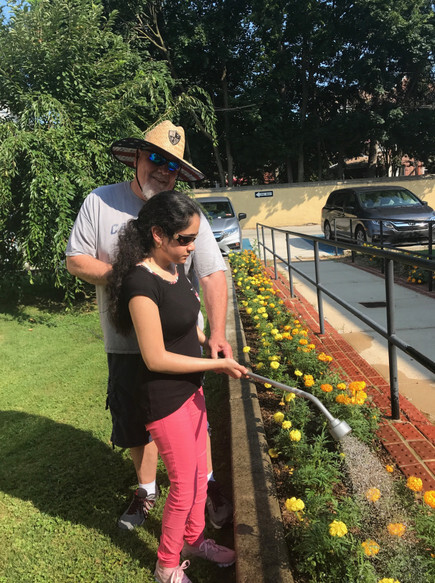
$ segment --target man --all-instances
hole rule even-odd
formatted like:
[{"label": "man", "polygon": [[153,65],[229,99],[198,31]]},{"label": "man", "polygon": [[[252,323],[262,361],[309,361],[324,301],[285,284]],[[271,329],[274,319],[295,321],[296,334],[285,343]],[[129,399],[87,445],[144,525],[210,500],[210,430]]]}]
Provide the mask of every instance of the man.
[{"label": "man", "polygon": [[[110,151],[117,160],[135,169],[133,181],[99,187],[89,194],[82,205],[71,233],[66,252],[68,271],[73,275],[95,285],[108,362],[109,373],[107,403],[112,415],[112,444],[130,450],[139,484],[131,503],[117,523],[120,528],[131,530],[143,523],[158,497],[158,488],[156,484],[157,450],[145,429],[134,400],[135,374],[141,358],[134,331],[127,337],[117,334],[107,315],[106,285],[119,231],[129,219],[136,218],[145,200],[160,192],[173,189],[176,180],[193,181],[203,178],[203,174],[184,159],[184,129],[164,120],[145,134],[144,139],[126,138],[113,143]],[[225,336],[227,294],[225,274],[226,267],[207,220],[202,215],[198,237],[195,242],[195,251],[186,267],[188,272],[192,259],[194,269],[202,287],[205,305],[210,326],[210,349],[213,359],[221,352],[229,358],[233,354]],[[208,440],[208,464],[209,480],[207,508],[211,523],[218,529],[232,518],[231,504],[223,497],[213,477],[211,461],[210,444]]]}]

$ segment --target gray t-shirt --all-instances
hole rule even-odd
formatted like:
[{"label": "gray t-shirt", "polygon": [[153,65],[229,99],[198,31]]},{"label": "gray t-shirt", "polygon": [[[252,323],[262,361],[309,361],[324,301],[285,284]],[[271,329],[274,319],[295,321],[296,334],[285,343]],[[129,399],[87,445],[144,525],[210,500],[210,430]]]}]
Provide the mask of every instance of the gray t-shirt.
[{"label": "gray t-shirt", "polygon": [[[82,205],[71,232],[66,251],[66,256],[89,255],[110,264],[113,260],[119,231],[129,219],[136,218],[144,203],[132,190],[129,181],[117,184],[104,186],[96,189],[87,196]],[[207,219],[202,214],[198,236],[195,242],[195,250],[191,255],[185,265],[186,274],[188,273],[192,262],[196,276],[200,279],[217,271],[226,270],[226,266]],[[106,290],[104,285],[96,285],[96,292],[101,324],[103,332],[106,352],[111,353],[138,353],[139,349],[134,331],[126,337],[117,333],[108,316]]]}]

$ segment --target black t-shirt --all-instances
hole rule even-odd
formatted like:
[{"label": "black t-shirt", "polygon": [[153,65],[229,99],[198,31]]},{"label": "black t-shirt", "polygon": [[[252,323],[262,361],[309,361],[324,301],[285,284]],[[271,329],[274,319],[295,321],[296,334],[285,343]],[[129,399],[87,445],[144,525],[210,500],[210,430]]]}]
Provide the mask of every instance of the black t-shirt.
[{"label": "black t-shirt", "polygon": [[[127,275],[123,283],[123,298],[128,303],[130,299],[136,296],[147,296],[158,306],[166,351],[194,357],[201,357],[200,345],[198,339],[196,326],[200,303],[199,298],[194,288],[185,275],[184,269],[178,269],[178,280],[174,282],[169,282],[142,266],[136,266]],[[142,360],[142,366],[138,372],[139,377],[136,381],[138,405],[144,413],[144,423],[148,423],[165,417],[177,410],[201,385],[202,373],[175,374],[165,374],[149,371]]]}]

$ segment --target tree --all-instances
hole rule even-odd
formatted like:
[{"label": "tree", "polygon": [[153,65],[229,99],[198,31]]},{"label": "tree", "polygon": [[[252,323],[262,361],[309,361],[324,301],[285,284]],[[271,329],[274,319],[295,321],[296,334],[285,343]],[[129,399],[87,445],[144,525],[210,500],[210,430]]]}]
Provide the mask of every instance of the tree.
[{"label": "tree", "polygon": [[73,220],[84,197],[95,186],[124,179],[128,176],[123,166],[112,162],[108,148],[115,139],[128,135],[138,135],[163,112],[174,105],[171,93],[171,78],[164,63],[140,58],[121,37],[112,32],[115,13],[104,19],[101,5],[91,0],[36,0],[28,7],[16,8],[9,22],[0,25],[0,109],[6,109],[10,114],[0,121],[0,253],[2,269],[12,272],[28,264],[39,273],[45,273],[58,286],[66,285],[68,276],[63,266],[64,251]]}]

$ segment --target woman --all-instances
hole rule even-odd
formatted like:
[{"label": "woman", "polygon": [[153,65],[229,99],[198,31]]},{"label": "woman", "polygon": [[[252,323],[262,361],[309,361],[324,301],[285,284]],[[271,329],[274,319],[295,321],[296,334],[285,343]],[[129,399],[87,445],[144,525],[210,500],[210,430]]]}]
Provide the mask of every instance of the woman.
[{"label": "woman", "polygon": [[239,378],[247,372],[246,368],[232,359],[202,359],[200,345],[207,348],[207,338],[196,325],[199,308],[199,297],[185,275],[182,265],[194,249],[194,241],[198,233],[200,221],[199,208],[187,195],[168,190],[154,196],[146,202],[137,219],[130,221],[119,238],[118,249],[109,286],[110,312],[117,329],[127,335],[134,325],[143,361],[136,383],[137,403],[143,413],[144,423],[156,444],[166,467],[171,485],[163,515],[162,530],[154,576],[159,583],[191,583],[184,571],[190,563],[186,560],[180,565],[180,553],[185,558],[197,556],[210,560],[221,566],[234,564],[235,552],[203,537],[205,523],[204,512],[207,486],[206,439],[207,422],[204,397],[201,385],[202,372],[211,370]]}]

